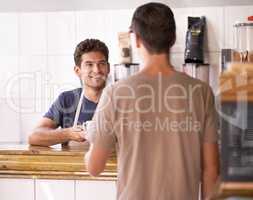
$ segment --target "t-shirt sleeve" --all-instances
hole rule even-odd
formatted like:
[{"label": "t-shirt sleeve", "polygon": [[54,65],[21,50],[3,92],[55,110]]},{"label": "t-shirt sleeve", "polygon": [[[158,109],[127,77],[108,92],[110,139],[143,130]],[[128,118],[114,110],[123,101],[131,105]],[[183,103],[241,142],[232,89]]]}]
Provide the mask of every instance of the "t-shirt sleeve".
[{"label": "t-shirt sleeve", "polygon": [[111,86],[104,88],[97,107],[93,118],[94,125],[93,136],[90,142],[94,144],[96,146],[100,146],[107,149],[112,149],[115,145],[117,140],[116,137],[114,130],[115,113],[113,103],[112,89]]},{"label": "t-shirt sleeve", "polygon": [[56,124],[57,126],[61,126],[62,124],[62,120],[63,114],[62,109],[63,103],[62,105],[63,101],[63,94],[60,94],[59,96],[53,103],[49,109],[44,115],[43,117],[49,118],[49,119],[53,120]]},{"label": "t-shirt sleeve", "polygon": [[214,95],[211,88],[208,85],[207,89],[206,104],[205,111],[206,109],[205,116],[204,129],[203,142],[212,143],[214,143],[218,141],[218,115],[215,106],[215,100]]}]

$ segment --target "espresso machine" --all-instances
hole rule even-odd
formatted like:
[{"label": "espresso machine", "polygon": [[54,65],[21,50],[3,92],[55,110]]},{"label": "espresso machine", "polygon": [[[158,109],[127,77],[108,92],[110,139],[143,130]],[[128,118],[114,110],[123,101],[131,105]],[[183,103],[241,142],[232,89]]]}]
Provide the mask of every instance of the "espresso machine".
[{"label": "espresso machine", "polygon": [[218,110],[220,118],[221,144],[221,181],[226,182],[246,182],[250,181],[253,182],[253,59],[252,55],[253,51],[253,23],[248,22],[246,23],[238,23],[234,25],[235,37],[235,49],[231,49],[229,62],[225,62],[223,61],[224,67],[219,79],[219,101],[220,105]]},{"label": "espresso machine", "polygon": [[221,175],[222,181],[253,181],[253,63],[231,63],[226,71],[224,71],[220,77],[220,109],[218,110],[220,117],[221,143]]}]

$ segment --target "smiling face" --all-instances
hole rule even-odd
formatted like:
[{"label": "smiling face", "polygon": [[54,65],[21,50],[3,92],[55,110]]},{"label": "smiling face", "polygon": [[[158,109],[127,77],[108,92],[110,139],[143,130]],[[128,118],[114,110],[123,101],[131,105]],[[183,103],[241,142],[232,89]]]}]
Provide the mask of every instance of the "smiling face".
[{"label": "smiling face", "polygon": [[75,66],[75,71],[78,76],[82,81],[86,88],[87,87],[88,87],[97,91],[101,90],[105,87],[107,76],[108,78],[109,70],[109,64],[106,59],[104,55],[101,52],[97,51],[91,51],[93,52],[84,53],[81,57],[81,61],[80,66]]}]

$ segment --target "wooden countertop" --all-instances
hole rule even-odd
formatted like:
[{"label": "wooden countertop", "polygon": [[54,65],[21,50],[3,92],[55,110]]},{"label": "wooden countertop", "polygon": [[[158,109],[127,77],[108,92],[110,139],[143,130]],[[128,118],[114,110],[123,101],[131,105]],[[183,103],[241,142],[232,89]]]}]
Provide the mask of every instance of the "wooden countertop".
[{"label": "wooden countertop", "polygon": [[217,185],[217,186],[211,199],[213,200],[220,199],[224,199],[230,197],[245,197],[249,198],[250,196],[252,199],[253,195],[253,182],[219,182]]},{"label": "wooden countertop", "polygon": [[90,177],[84,164],[84,156],[88,149],[88,145],[87,144],[83,146],[63,147],[58,145],[51,147],[44,147],[24,145],[0,145],[0,178],[30,178],[37,179],[35,178],[50,179],[68,179],[101,180],[116,180],[117,176],[117,170],[116,157],[114,153],[107,163],[105,171],[98,177]]}]

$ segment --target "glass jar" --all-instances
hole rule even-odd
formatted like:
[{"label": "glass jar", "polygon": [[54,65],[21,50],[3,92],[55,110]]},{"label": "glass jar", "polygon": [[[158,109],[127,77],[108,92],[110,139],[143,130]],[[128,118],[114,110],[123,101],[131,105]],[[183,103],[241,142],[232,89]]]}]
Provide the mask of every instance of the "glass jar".
[{"label": "glass jar", "polygon": [[243,23],[236,23],[234,26],[234,50],[236,50],[241,56],[241,60],[244,61],[248,61],[249,55],[253,53],[253,22],[247,22]]}]

